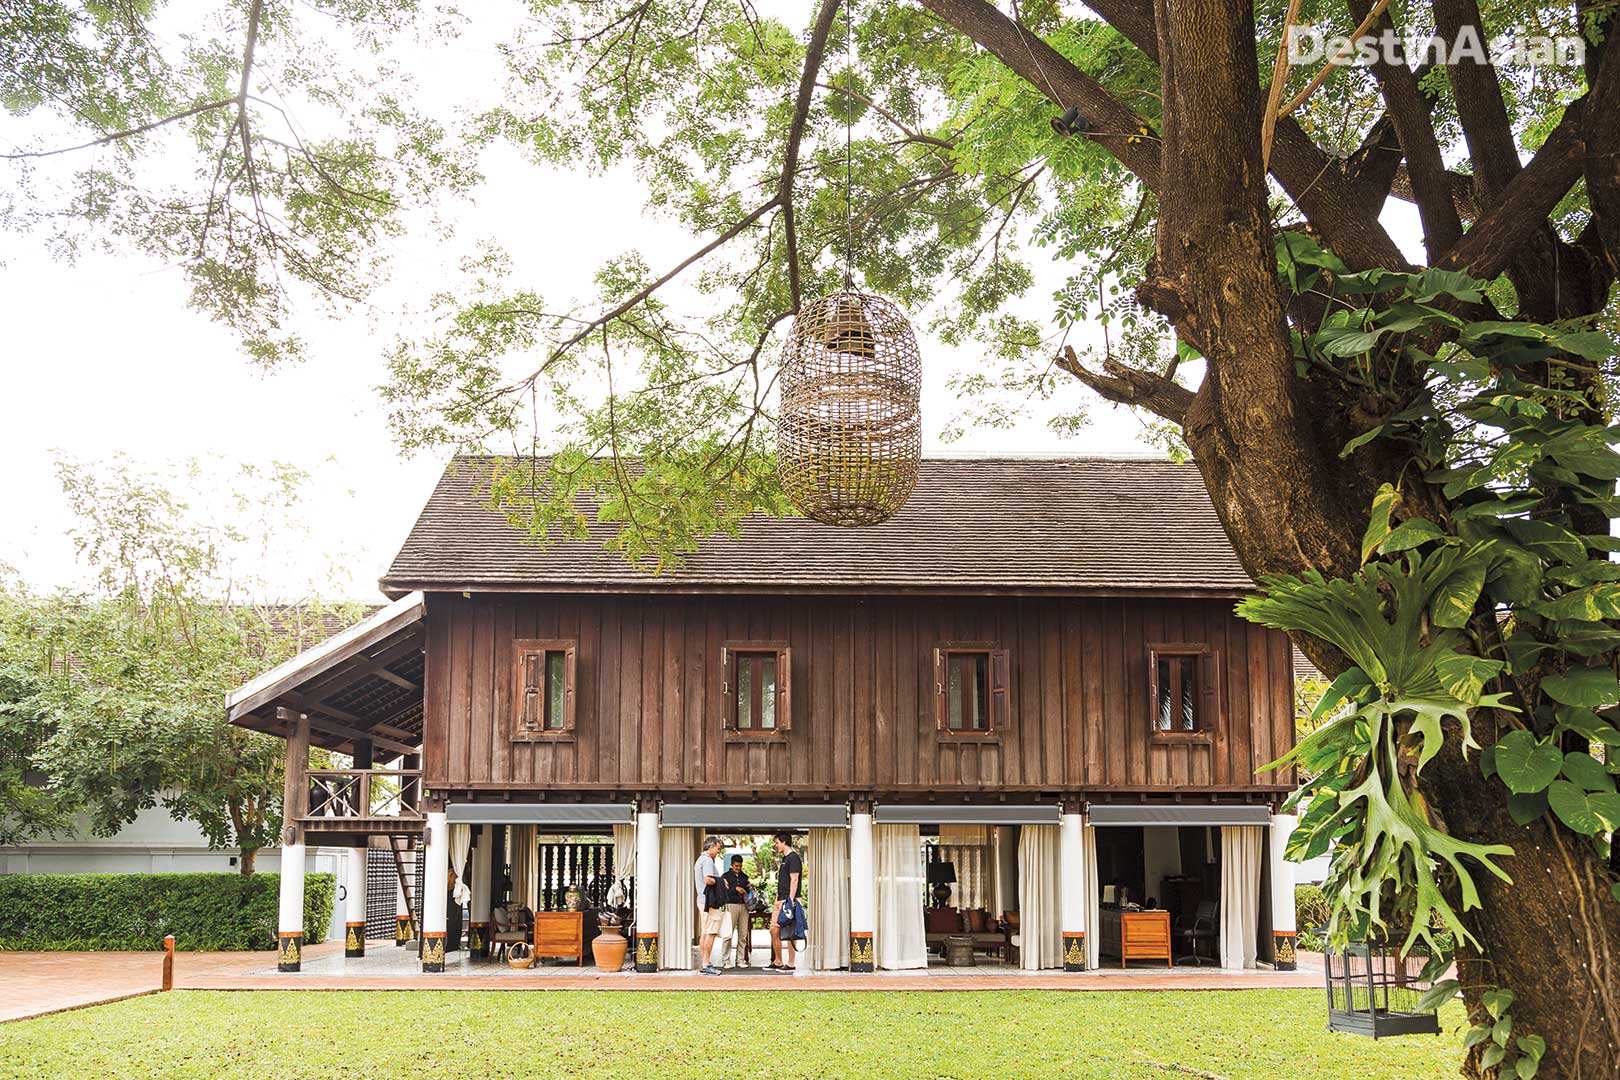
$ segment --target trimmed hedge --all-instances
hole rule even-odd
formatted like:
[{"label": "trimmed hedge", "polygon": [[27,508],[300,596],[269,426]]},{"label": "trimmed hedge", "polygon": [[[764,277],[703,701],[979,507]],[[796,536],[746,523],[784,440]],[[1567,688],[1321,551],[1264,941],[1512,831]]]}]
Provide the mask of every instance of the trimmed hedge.
[{"label": "trimmed hedge", "polygon": [[[276,948],[279,874],[262,872],[247,878],[235,873],[176,873],[168,874],[0,875],[0,951],[127,951],[161,949],[164,935],[174,934],[177,949],[189,951],[260,950]],[[324,941],[332,915],[335,881],[333,874],[306,874],[304,925],[306,943]]]},{"label": "trimmed hedge", "polygon": [[1322,888],[1316,885],[1302,884],[1295,887],[1296,919],[1296,927],[1301,931],[1321,930],[1326,927],[1331,915],[1331,905]]}]

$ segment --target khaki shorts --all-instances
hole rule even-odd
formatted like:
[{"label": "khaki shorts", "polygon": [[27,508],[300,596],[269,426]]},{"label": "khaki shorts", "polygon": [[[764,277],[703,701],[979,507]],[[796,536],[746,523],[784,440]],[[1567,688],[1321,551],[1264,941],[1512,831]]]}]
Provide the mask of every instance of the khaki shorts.
[{"label": "khaki shorts", "polygon": [[700,933],[705,936],[721,934],[723,921],[725,912],[723,908],[700,910],[699,917]]}]

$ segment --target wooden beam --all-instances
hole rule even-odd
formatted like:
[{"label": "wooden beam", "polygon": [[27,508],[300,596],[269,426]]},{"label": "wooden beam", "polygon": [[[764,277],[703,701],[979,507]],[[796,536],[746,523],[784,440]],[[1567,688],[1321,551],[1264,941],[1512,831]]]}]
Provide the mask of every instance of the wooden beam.
[{"label": "wooden beam", "polygon": [[307,714],[283,708],[277,708],[277,718],[288,725],[284,774],[283,819],[283,846],[302,842],[302,831],[297,820],[306,815],[308,798],[308,761],[310,737],[310,721]]}]

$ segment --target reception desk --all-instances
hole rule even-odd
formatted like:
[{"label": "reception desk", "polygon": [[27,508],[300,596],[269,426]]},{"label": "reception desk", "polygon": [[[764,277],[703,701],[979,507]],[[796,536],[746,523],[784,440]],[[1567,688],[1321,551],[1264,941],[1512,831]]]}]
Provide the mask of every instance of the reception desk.
[{"label": "reception desk", "polygon": [[1126,967],[1131,959],[1163,959],[1168,967],[1172,965],[1170,914],[1167,910],[1125,911],[1104,907],[1100,912],[1100,956],[1120,956],[1122,967]]}]

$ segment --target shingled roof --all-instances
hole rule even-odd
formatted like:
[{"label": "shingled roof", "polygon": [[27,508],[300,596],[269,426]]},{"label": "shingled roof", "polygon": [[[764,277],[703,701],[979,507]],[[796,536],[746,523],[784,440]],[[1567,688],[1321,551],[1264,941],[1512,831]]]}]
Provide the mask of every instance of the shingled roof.
[{"label": "shingled roof", "polygon": [[392,597],[411,591],[531,591],[613,589],[837,592],[851,591],[1177,593],[1231,595],[1251,587],[1220,525],[1196,467],[1145,458],[938,458],[924,461],[916,490],[900,513],[881,525],[848,530],[797,518],[751,517],[736,537],[712,536],[678,566],[653,574],[602,548],[614,525],[595,525],[591,540],[537,545],[488,504],[488,482],[498,458],[458,457],[448,466],[380,585]]}]

